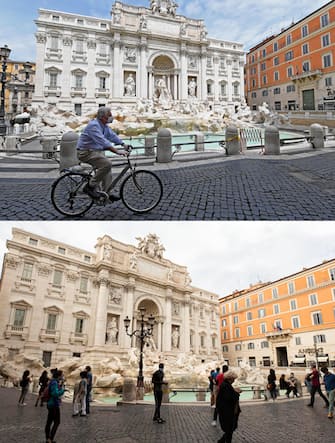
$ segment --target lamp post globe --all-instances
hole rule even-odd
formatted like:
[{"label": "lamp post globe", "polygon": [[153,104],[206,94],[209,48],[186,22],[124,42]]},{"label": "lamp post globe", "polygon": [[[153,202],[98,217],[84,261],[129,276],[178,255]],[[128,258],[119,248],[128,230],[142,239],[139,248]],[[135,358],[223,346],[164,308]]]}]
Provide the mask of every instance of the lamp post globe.
[{"label": "lamp post globe", "polygon": [[4,45],[4,46],[0,48],[0,61],[2,62],[1,81],[1,91],[0,95],[1,99],[0,106],[0,136],[5,137],[6,135],[7,129],[5,121],[5,90],[6,80],[7,60],[11,52],[11,48],[10,50],[7,45]]}]

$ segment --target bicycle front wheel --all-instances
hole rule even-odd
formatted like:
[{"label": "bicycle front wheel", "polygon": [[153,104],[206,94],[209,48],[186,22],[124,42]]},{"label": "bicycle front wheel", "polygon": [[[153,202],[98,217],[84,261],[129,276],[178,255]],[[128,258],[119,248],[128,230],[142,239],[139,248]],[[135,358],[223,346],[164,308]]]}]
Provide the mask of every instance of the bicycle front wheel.
[{"label": "bicycle front wheel", "polygon": [[121,198],[126,207],[132,211],[138,213],[144,213],[150,211],[158,205],[162,197],[163,191],[163,187],[161,181],[157,175],[150,171],[142,170],[138,170],[127,177],[122,183],[120,191]]},{"label": "bicycle front wheel", "polygon": [[56,180],[52,185],[51,200],[53,205],[57,211],[66,216],[80,216],[89,210],[93,204],[93,199],[87,194],[83,192],[83,188],[88,182],[88,176],[77,173],[70,172],[63,175]]}]

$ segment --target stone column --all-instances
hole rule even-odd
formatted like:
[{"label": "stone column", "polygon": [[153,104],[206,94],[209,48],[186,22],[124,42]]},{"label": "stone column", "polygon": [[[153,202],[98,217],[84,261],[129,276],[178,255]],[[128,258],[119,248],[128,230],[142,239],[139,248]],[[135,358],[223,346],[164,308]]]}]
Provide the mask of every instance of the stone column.
[{"label": "stone column", "polygon": [[176,74],[174,74],[174,85],[173,96],[174,100],[178,100],[179,99],[178,94],[178,75]]},{"label": "stone column", "polygon": [[203,48],[203,52],[201,53],[200,62],[200,98],[198,94],[198,97],[202,100],[206,100],[207,98],[207,88],[206,79],[207,59],[207,55],[205,49],[206,48]]},{"label": "stone column", "polygon": [[112,90],[113,98],[120,98],[122,97],[121,88],[123,88],[123,80],[121,77],[121,61],[120,56],[121,58],[120,44],[121,46],[120,39],[120,35],[119,33],[115,33],[114,37],[113,60],[113,86]]},{"label": "stone column", "polygon": [[123,331],[119,336],[119,343],[122,348],[129,348],[131,345],[131,338],[126,335],[123,322],[124,318],[128,317],[131,321],[130,327],[133,331],[134,326],[132,321],[133,319],[133,315],[134,305],[133,307],[135,284],[135,279],[131,277],[128,282],[124,290],[123,305],[123,309],[122,318],[120,318],[120,322],[119,329]]},{"label": "stone column", "polygon": [[188,96],[187,85],[187,59],[186,54],[187,56],[186,46],[185,44],[181,44],[180,53],[180,99],[182,100],[186,100]]},{"label": "stone column", "polygon": [[228,81],[227,88],[228,102],[232,102],[233,91],[232,78],[232,61],[231,59],[227,59],[227,83]]},{"label": "stone column", "polygon": [[182,330],[181,351],[185,352],[186,353],[190,352],[190,321],[189,312],[190,296],[189,294],[185,294],[183,306],[183,323]]},{"label": "stone column", "polygon": [[158,320],[157,329],[157,337],[155,341],[156,343],[157,341],[157,350],[161,352],[163,347],[163,343],[162,328],[162,321],[160,320]]},{"label": "stone column", "polygon": [[216,103],[219,99],[219,93],[220,95],[219,87],[219,58],[216,56],[214,56],[213,65],[214,63],[214,100]]},{"label": "stone column", "polygon": [[60,103],[64,101],[72,101],[70,95],[72,83],[71,66],[72,41],[70,36],[64,35],[63,40],[63,58],[62,85],[61,98]]},{"label": "stone column", "polygon": [[36,59],[35,84],[35,88],[33,96],[33,102],[40,102],[44,103],[44,89],[47,84],[47,79],[43,76],[45,76],[45,53],[47,38],[45,32],[38,32],[35,34],[37,43],[36,46]]},{"label": "stone column", "polygon": [[87,94],[87,100],[90,102],[95,102],[95,98],[96,78],[95,74],[96,54],[96,41],[90,38],[87,43],[87,73],[85,85]]},{"label": "stone column", "polygon": [[105,345],[107,318],[106,314],[108,302],[108,287],[109,289],[108,271],[102,270],[99,274],[98,278],[96,282],[99,287],[96,306],[97,306],[95,321],[94,346],[103,346]]},{"label": "stone column", "polygon": [[149,89],[148,92],[148,98],[151,99],[153,98],[154,87],[153,84],[154,78],[153,80],[153,75],[152,71],[149,71],[149,78],[148,85]]},{"label": "stone column", "polygon": [[166,313],[165,317],[165,321],[163,325],[163,347],[162,351],[167,352],[171,351],[171,341],[172,311],[172,302],[171,304],[172,296],[172,289],[168,287],[166,294],[166,305],[165,309]]},{"label": "stone column", "polygon": [[147,46],[146,39],[142,41],[141,42],[139,46],[140,54],[140,69],[138,75],[139,86],[136,91],[136,95],[139,97],[143,98],[147,98],[148,96],[147,78],[146,59],[146,54]]}]

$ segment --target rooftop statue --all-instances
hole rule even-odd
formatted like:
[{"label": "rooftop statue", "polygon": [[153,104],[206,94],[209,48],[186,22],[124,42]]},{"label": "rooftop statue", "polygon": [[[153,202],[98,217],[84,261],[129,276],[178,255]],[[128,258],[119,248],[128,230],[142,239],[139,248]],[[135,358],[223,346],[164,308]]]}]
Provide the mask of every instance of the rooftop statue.
[{"label": "rooftop statue", "polygon": [[135,237],[139,242],[138,247],[143,254],[147,255],[152,258],[162,259],[163,257],[163,253],[165,249],[159,242],[159,237],[155,234],[148,234],[148,236],[143,238],[139,237]]},{"label": "rooftop statue", "polygon": [[150,8],[153,14],[160,13],[158,14],[166,15],[170,15],[174,17],[176,14],[176,12],[178,5],[176,2],[169,0],[151,0],[150,3]]}]

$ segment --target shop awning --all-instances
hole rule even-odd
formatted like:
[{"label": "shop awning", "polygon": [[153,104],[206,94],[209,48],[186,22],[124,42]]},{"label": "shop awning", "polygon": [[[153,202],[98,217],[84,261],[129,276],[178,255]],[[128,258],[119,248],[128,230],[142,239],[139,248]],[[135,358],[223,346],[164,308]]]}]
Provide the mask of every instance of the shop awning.
[{"label": "shop awning", "polygon": [[305,363],[305,357],[296,357],[293,359],[293,363]]}]

